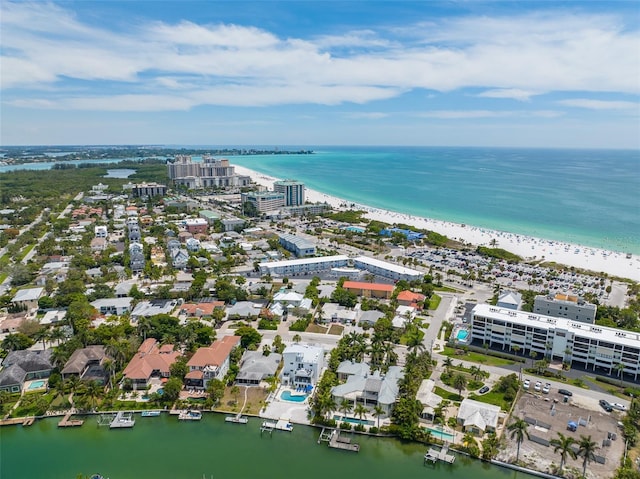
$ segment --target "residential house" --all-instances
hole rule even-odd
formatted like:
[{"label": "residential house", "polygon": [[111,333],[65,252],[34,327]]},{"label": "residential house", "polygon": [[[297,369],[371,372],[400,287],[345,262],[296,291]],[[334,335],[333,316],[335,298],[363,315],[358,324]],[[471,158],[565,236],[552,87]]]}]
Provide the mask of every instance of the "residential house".
[{"label": "residential house", "polygon": [[283,352],[283,368],[280,375],[282,384],[294,387],[299,387],[314,386],[318,380],[321,372],[324,366],[324,352],[323,347],[300,343],[287,346]]},{"label": "residential house", "polygon": [[103,315],[117,315],[117,316],[125,314],[131,311],[131,305],[134,299],[131,297],[121,297],[117,298],[103,298],[95,300],[90,304]]},{"label": "residential house", "polygon": [[497,429],[500,412],[500,407],[470,399],[464,399],[460,405],[457,417],[458,424],[462,425],[465,432],[481,435],[487,432],[493,432]]},{"label": "residential house", "polygon": [[520,310],[522,305],[522,296],[519,292],[513,291],[504,291],[499,297],[496,306],[503,308],[515,310]]},{"label": "residential house", "polygon": [[210,318],[212,315],[214,310],[219,309],[224,309],[225,304],[224,301],[213,301],[209,302],[191,303],[186,303],[181,306],[180,310],[180,314],[184,314],[188,317],[197,318]]},{"label": "residential house", "polygon": [[260,313],[263,305],[247,301],[240,301],[227,308],[227,319],[252,319],[257,318]]},{"label": "residential house", "polygon": [[199,348],[188,362],[189,371],[185,378],[185,385],[187,388],[206,389],[210,381],[216,379],[222,381],[229,369],[231,351],[240,344],[241,336],[225,336],[220,340],[216,340],[211,346]]},{"label": "residential house", "polygon": [[405,290],[400,292],[397,297],[398,305],[409,306],[421,310],[423,307],[423,303],[426,299],[425,295],[418,293],[413,292],[409,290]]},{"label": "residential house", "polygon": [[108,373],[105,369],[103,363],[108,358],[104,345],[93,345],[85,348],[78,349],[74,352],[66,363],[61,373],[63,379],[67,379],[72,376],[76,376],[80,379],[89,381],[93,380],[97,381],[101,384],[105,384],[108,377]]},{"label": "residential house", "polygon": [[47,378],[50,374],[54,367],[51,359],[52,353],[52,349],[35,351],[29,350],[10,351],[2,363],[3,368],[0,372],[0,391],[5,391],[11,393],[16,393],[21,391],[24,385],[25,381]]},{"label": "residential house", "polygon": [[358,323],[365,323],[370,325],[374,325],[380,318],[384,317],[384,313],[376,310],[370,310],[368,311],[361,311],[358,319]]},{"label": "residential house", "polygon": [[106,226],[95,226],[94,230],[94,234],[95,238],[107,238],[108,236],[108,231]]},{"label": "residential house", "polygon": [[208,223],[206,219],[202,218],[187,218],[184,223],[186,228],[189,233],[194,234],[206,234],[208,227]]},{"label": "residential house", "polygon": [[390,415],[399,393],[399,382],[403,376],[403,372],[401,366],[391,366],[385,375],[378,370],[371,372],[367,364],[343,361],[337,371],[339,376],[346,377],[346,382],[332,388],[331,393],[337,405],[345,399],[353,403],[352,405],[361,404],[368,409],[372,409],[378,406],[383,410],[385,415]]},{"label": "residential house", "polygon": [[347,308],[336,303],[325,303],[322,307],[318,314],[321,315],[323,322],[337,322],[345,324],[353,323],[356,319],[358,314],[356,310]]},{"label": "residential house", "polygon": [[435,382],[429,378],[422,381],[417,393],[416,398],[422,405],[423,409],[420,415],[422,419],[433,421],[435,416],[435,409],[439,406],[443,399],[442,397],[434,393]]},{"label": "residential house", "polygon": [[136,353],[123,372],[123,376],[125,380],[130,380],[135,390],[146,389],[151,378],[155,377],[160,378],[168,378],[170,375],[170,367],[177,359],[180,355],[179,351],[174,351],[172,344],[159,345],[155,338],[147,338],[141,345]]},{"label": "residential house", "polygon": [[187,250],[179,248],[180,249],[172,249],[170,252],[171,259],[173,267],[177,269],[182,269],[186,268],[189,258],[189,254]]},{"label": "residential house", "polygon": [[266,356],[260,351],[245,351],[240,362],[240,369],[236,377],[236,383],[241,385],[250,386],[258,386],[261,382],[270,377],[274,377],[282,360],[282,355],[277,353],[271,353]]},{"label": "residential house", "polygon": [[22,289],[17,292],[11,301],[15,305],[24,308],[28,310],[38,307],[38,300],[43,296],[44,292],[44,288],[39,287],[37,288],[32,288]]},{"label": "residential house", "polygon": [[396,309],[394,318],[392,320],[392,324],[394,328],[399,329],[404,328],[407,323],[414,319],[416,315],[416,311],[413,307],[400,305]]},{"label": "residential house", "polygon": [[201,248],[201,244],[199,240],[194,238],[189,238],[185,240],[185,245],[188,251],[195,252],[199,251]]},{"label": "residential house", "polygon": [[140,317],[148,317],[160,314],[170,314],[176,306],[181,305],[183,300],[179,298],[180,299],[158,299],[147,301],[142,301],[137,304],[131,313],[131,318],[133,322],[137,322]]}]

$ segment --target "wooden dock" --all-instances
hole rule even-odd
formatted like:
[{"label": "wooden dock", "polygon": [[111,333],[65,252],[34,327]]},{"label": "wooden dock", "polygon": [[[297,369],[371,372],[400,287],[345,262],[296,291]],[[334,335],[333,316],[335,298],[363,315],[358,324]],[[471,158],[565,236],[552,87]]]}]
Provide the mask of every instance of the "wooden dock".
[{"label": "wooden dock", "polygon": [[355,452],[359,452],[359,444],[351,442],[351,438],[341,437],[340,435],[340,431],[336,429],[332,431],[329,442],[328,444],[330,448],[338,449]]},{"label": "wooden dock", "polygon": [[452,464],[455,460],[455,456],[448,454],[448,445],[444,445],[440,450],[433,448],[429,448],[428,452],[424,455],[424,463],[431,462],[435,464],[438,460]]},{"label": "wooden dock", "polygon": [[29,426],[33,424],[35,420],[35,417],[31,416],[30,417],[8,418],[0,420],[0,426],[18,425]]},{"label": "wooden dock", "polygon": [[63,418],[62,420],[58,422],[58,427],[77,427],[82,426],[84,422],[83,420],[75,419],[71,419],[72,415],[72,413],[67,413]]}]

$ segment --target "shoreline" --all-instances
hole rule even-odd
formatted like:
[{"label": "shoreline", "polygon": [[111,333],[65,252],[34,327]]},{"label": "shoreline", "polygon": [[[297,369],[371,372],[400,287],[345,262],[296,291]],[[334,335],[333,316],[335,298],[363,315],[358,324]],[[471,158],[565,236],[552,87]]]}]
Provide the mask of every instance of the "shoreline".
[{"label": "shoreline", "polygon": [[[633,255],[629,259],[625,253],[617,252],[565,242],[542,239],[529,236],[411,215],[373,207],[353,202],[315,190],[306,188],[306,199],[311,203],[326,202],[336,209],[357,209],[365,211],[365,218],[392,224],[400,223],[439,233],[451,239],[477,246],[490,246],[493,239],[497,242],[496,247],[504,249],[520,256],[525,260],[541,260],[592,271],[596,273],[606,273],[611,276],[640,281],[640,257]],[[273,189],[273,182],[282,179],[273,177],[233,163],[237,174],[250,176],[255,183]]]}]

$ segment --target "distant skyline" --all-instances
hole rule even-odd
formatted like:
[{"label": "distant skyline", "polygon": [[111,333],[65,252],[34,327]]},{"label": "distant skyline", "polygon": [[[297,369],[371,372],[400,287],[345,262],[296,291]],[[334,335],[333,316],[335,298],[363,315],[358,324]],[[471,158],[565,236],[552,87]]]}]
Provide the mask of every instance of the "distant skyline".
[{"label": "distant skyline", "polygon": [[597,2],[403,1],[299,1],[290,2],[84,1],[0,3],[1,83],[0,116],[0,145],[136,144],[211,145],[374,145],[605,148],[640,149],[640,8],[636,1]]}]

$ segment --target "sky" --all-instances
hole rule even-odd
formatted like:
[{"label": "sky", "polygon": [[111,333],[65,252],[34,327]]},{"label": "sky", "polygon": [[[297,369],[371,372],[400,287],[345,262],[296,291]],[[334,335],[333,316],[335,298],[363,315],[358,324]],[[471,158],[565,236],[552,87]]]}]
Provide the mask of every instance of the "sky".
[{"label": "sky", "polygon": [[88,1],[34,2],[0,1],[0,145],[51,145],[110,144],[303,146],[358,145],[535,147],[640,149],[640,4],[636,1],[400,1],[196,1]]}]

